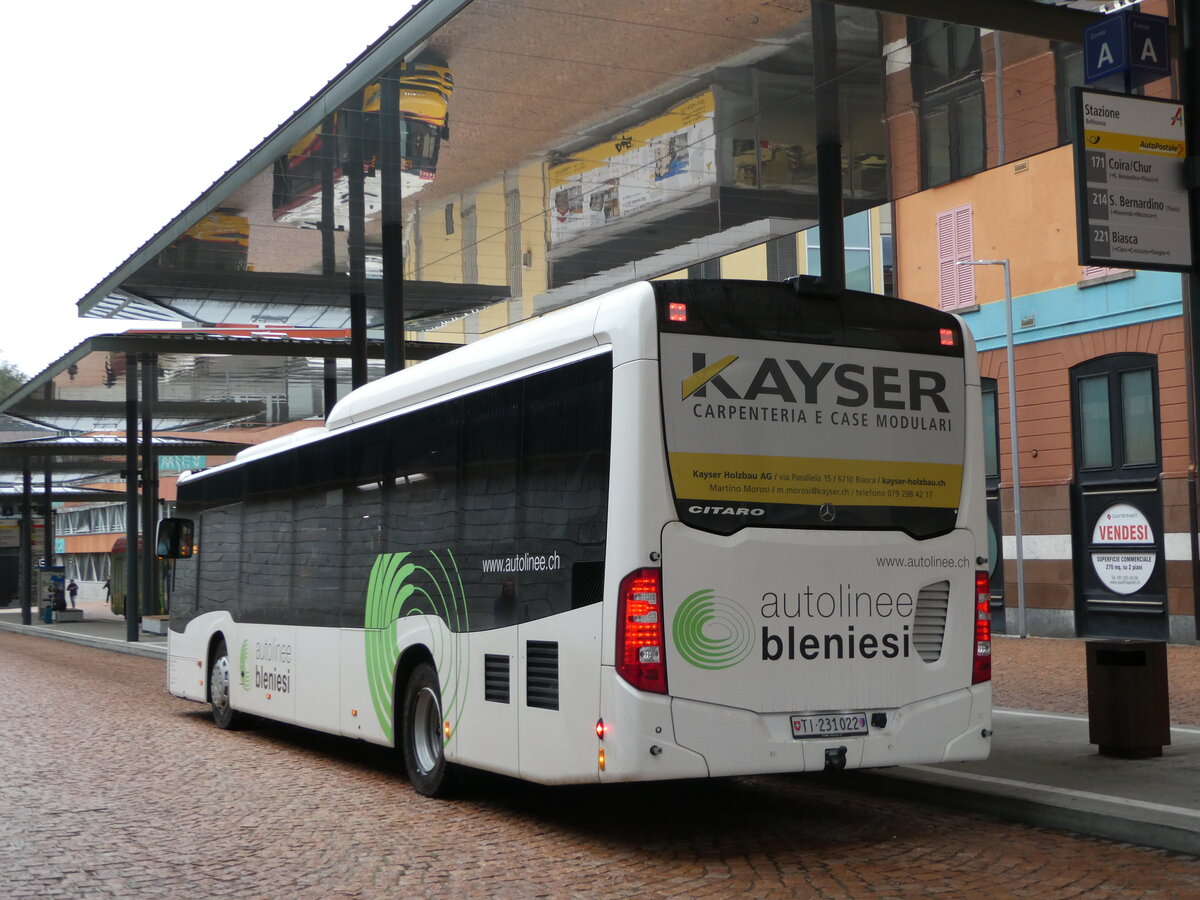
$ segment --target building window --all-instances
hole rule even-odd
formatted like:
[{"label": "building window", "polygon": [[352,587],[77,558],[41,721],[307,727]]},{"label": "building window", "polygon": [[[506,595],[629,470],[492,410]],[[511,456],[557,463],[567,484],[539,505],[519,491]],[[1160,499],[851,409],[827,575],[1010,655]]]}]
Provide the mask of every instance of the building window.
[{"label": "building window", "polygon": [[1107,374],[1078,379],[1078,388],[1081,425],[1080,434],[1082,468],[1107,468],[1112,466],[1112,432]]},{"label": "building window", "polygon": [[985,477],[998,482],[1000,476],[997,383],[995,378],[981,378],[982,412]]},{"label": "building window", "polygon": [[689,279],[704,280],[718,279],[721,277],[720,262],[719,258],[706,260],[696,265],[690,266],[687,271]]},{"label": "building window", "polygon": [[[872,287],[871,225],[870,210],[847,216],[843,221],[846,283],[848,289],[870,292]],[[806,231],[807,271],[810,275],[821,275],[821,262],[819,229],[813,228]]]},{"label": "building window", "polygon": [[1119,275],[1132,274],[1131,270],[1123,268],[1118,268],[1102,266],[1082,266],[1080,274],[1080,282],[1087,282]]},{"label": "building window", "polygon": [[967,204],[938,214],[936,223],[939,276],[939,304],[943,310],[955,310],[975,306],[974,266],[958,264],[973,260],[973,217],[971,204]]},{"label": "building window", "polygon": [[911,19],[910,40],[913,64],[913,90],[919,113],[922,158],[922,188],[930,188],[982,171],[986,165],[986,138],[979,28],[933,21]]},{"label": "building window", "polygon": [[1159,433],[1155,358],[1147,354],[1111,354],[1078,366],[1072,370],[1077,465],[1081,473],[1095,477],[1140,478],[1157,471],[1159,463]]}]

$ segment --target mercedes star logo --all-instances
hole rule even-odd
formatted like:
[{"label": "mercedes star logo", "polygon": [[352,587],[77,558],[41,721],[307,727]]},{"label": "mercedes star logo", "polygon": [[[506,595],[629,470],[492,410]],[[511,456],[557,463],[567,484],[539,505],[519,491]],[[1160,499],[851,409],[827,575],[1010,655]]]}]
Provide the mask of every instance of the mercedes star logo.
[{"label": "mercedes star logo", "polygon": [[820,506],[819,513],[822,522],[827,523],[833,522],[837,514],[836,508],[831,503],[825,503]]}]

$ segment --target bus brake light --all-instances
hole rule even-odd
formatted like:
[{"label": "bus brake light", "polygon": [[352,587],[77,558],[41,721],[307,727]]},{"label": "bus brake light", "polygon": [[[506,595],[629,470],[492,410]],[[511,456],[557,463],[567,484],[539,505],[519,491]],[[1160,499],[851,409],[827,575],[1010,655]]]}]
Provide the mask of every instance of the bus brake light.
[{"label": "bus brake light", "polygon": [[687,307],[685,303],[673,302],[668,305],[668,317],[669,321],[683,323],[687,322]]},{"label": "bus brake light", "polygon": [[948,347],[953,347],[956,343],[954,330],[949,328],[940,328],[940,345]]},{"label": "bus brake light", "polygon": [[662,617],[661,573],[659,569],[646,568],[635,570],[623,579],[619,588],[616,645],[616,668],[619,675],[635,688],[645,691],[665,694],[667,690],[664,652],[664,635]]},{"label": "bus brake light", "polygon": [[975,603],[974,644],[972,684],[991,681],[991,663],[990,590],[988,574],[984,571],[977,571],[975,581]]}]

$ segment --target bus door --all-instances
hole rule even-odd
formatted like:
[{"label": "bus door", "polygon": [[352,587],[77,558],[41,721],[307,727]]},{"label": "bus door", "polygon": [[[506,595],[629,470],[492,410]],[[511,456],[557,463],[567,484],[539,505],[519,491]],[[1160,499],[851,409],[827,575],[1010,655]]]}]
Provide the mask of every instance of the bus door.
[{"label": "bus door", "polygon": [[1093,360],[1071,369],[1071,386],[1074,433],[1075,478],[1072,490],[1076,631],[1081,636],[1111,636],[1163,640],[1169,636],[1159,446],[1158,386],[1154,357],[1147,354],[1117,354]]}]

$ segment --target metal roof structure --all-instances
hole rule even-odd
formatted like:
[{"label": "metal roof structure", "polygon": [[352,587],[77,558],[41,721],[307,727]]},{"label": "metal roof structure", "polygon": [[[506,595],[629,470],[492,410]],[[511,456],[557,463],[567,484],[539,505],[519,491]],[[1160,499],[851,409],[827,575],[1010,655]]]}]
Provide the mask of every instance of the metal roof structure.
[{"label": "metal roof structure", "polygon": [[[811,5],[737,0],[693,0],[684,21],[635,0],[596,4],[567,0],[547,6],[512,0],[424,0],[78,302],[83,316],[375,328],[398,316],[407,330],[433,328],[502,303],[508,313],[467,327],[479,333],[639,278],[654,277],[818,224],[812,149],[818,142],[810,108],[817,86]],[[918,66],[917,57],[890,32],[905,16],[967,24],[1053,42],[1075,42],[1110,4],[1096,0],[864,0],[837,5],[836,73],[843,114],[840,129],[847,180],[841,197],[846,213],[887,202],[903,179],[888,176],[897,160],[881,128],[904,98],[887,94],[886,73],[896,66]],[[687,155],[676,121],[681,102],[710,94],[716,156]],[[442,87],[413,86],[422,65],[442,65]],[[399,85],[399,117],[369,97]],[[362,321],[352,322],[350,296],[358,294],[366,306]],[[366,178],[354,210],[357,162],[363,158]],[[1059,140],[1057,129],[1046,126],[1047,149]],[[363,134],[348,131],[361,113]],[[671,176],[690,163],[688,180]],[[604,186],[620,182],[620,200]],[[664,164],[668,134],[674,156]],[[389,189],[388,164],[398,166]]]},{"label": "metal roof structure", "polygon": [[[344,334],[286,329],[243,329],[237,334],[198,330],[94,336],[82,342],[0,403],[0,498],[8,516],[19,510],[22,534],[32,535],[34,507],[40,501],[46,557],[52,556],[53,503],[126,503],[127,541],[133,541],[139,518],[129,511],[142,504],[142,542],[152,541],[157,513],[158,474],[164,460],[196,460],[201,467],[212,457],[230,457],[255,439],[255,432],[305,419],[321,419],[340,393],[349,391],[351,345]],[[23,619],[28,625],[33,548],[27,542],[21,559]],[[423,358],[448,348],[423,342],[410,350],[413,358]],[[134,553],[129,564],[152,573],[155,559]],[[137,640],[137,617],[129,619],[128,640]],[[383,348],[374,341],[365,350],[378,359]],[[125,481],[125,491],[93,487]]]},{"label": "metal roof structure", "polygon": [[[229,456],[252,440],[252,431],[301,420],[322,418],[333,400],[349,391],[349,342],[335,333],[264,329],[239,335],[196,330],[94,336],[83,341],[0,403],[5,428],[0,433],[0,492],[18,489],[26,463],[40,474],[47,466],[54,474],[55,492],[102,479],[125,469],[128,359],[155,359],[157,386],[151,409],[154,438],[150,448],[156,455]],[[447,346],[424,342],[410,345],[410,358],[421,359],[447,350]],[[382,345],[372,341],[367,350],[376,359],[382,355]]]},{"label": "metal roof structure", "polygon": [[[304,337],[300,331],[263,329],[240,336],[204,330],[187,330],[90,336],[0,402],[0,413],[60,432],[81,433],[123,427],[125,416],[125,358],[128,354],[157,356],[162,380],[156,405],[155,431],[212,428],[265,419],[267,397],[286,395],[290,400],[324,387],[324,360],[347,361],[351,350],[345,337]],[[322,415],[323,410],[309,398],[286,416],[270,420],[276,422]],[[449,349],[444,344],[412,343],[409,351],[415,360],[429,357]],[[342,392],[349,389],[345,365],[338,367],[338,386]],[[374,341],[367,346],[370,356],[379,359],[383,346]]]}]

